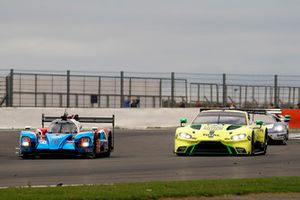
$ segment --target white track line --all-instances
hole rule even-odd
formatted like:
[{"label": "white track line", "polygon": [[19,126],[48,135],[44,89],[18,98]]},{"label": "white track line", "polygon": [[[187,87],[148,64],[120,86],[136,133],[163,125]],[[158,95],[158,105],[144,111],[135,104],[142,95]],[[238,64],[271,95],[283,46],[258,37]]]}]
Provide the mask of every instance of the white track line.
[{"label": "white track line", "polygon": [[[16,188],[40,188],[55,187],[70,187],[85,186],[92,186],[96,184],[67,184],[59,183],[56,185],[41,185],[25,186],[11,186],[13,187],[6,186],[0,187],[0,189]],[[106,183],[108,184],[100,184],[103,185],[115,185],[111,183]]]},{"label": "white track line", "polygon": [[289,139],[300,139],[300,133],[295,133],[297,134],[291,134],[289,135]]}]

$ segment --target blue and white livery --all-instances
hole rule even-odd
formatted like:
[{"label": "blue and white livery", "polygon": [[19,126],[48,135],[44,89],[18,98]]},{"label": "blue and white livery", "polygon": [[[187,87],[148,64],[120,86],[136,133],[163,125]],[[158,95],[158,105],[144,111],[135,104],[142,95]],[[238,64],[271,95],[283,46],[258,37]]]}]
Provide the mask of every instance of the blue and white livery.
[{"label": "blue and white livery", "polygon": [[[59,119],[56,117],[48,117],[43,114],[42,117],[42,128],[37,129],[36,131],[32,131],[28,128],[20,132],[20,156],[23,158],[33,158],[42,155],[51,155],[55,154],[60,155],[73,155],[94,158],[99,155],[107,156],[108,157],[113,150],[114,146],[114,115],[111,117],[83,117],[79,118],[78,115],[72,116],[68,116],[65,114]],[[104,128],[92,128],[91,130],[83,131],[80,122],[85,123],[112,123],[112,129]],[[51,122],[48,128],[44,128],[44,122]]]}]

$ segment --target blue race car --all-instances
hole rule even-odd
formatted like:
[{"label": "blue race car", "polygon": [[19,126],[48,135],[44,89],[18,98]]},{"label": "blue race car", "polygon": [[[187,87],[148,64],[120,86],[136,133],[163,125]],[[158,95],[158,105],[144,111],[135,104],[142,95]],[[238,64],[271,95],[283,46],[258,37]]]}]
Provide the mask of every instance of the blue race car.
[{"label": "blue race car", "polygon": [[[60,119],[56,117],[50,117],[43,114],[42,117],[42,128],[37,129],[37,131],[32,131],[28,128],[20,132],[20,156],[23,158],[33,158],[39,155],[72,155],[81,156],[89,158],[94,158],[100,155],[109,157],[114,148],[114,115],[111,117],[78,117],[78,115],[70,116],[64,114]],[[107,128],[97,128],[95,127],[87,131],[83,131],[80,123],[112,123],[112,130]],[[51,122],[48,128],[43,127],[45,122]]]}]

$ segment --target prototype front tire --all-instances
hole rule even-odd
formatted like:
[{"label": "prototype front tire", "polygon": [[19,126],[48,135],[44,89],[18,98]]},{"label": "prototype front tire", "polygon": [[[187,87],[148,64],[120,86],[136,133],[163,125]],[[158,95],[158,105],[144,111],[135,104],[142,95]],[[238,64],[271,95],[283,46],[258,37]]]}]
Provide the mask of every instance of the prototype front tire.
[{"label": "prototype front tire", "polygon": [[91,154],[87,154],[86,157],[88,159],[92,159],[96,158],[96,154],[94,153],[89,153]]},{"label": "prototype front tire", "polygon": [[35,157],[33,155],[27,154],[22,154],[20,157],[23,159],[32,159]]}]

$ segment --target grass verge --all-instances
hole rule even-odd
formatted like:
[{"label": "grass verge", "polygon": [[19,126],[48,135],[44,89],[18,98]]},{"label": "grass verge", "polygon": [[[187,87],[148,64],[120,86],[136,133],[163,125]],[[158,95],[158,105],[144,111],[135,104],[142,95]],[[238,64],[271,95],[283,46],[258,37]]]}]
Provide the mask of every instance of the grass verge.
[{"label": "grass verge", "polygon": [[216,196],[228,194],[235,195],[243,195],[251,193],[266,193],[289,192],[300,192],[300,177],[274,177],[270,178],[237,179],[215,180],[180,181],[168,182],[159,182],[137,183],[123,183],[108,185],[78,186],[66,187],[27,188],[16,188],[0,189],[0,199],[4,199],[8,200],[13,199],[45,199],[49,200],[56,199],[126,199],[156,199],[164,197],[180,197],[203,196]]}]

